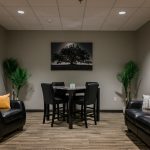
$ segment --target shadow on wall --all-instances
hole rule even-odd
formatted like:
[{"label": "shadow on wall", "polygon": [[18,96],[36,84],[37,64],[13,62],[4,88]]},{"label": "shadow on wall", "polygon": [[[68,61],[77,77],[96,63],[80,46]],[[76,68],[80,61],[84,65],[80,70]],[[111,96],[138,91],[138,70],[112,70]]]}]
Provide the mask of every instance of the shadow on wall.
[{"label": "shadow on wall", "polygon": [[21,89],[20,94],[20,100],[24,101],[28,101],[33,94],[34,90],[34,88],[32,84],[29,83],[27,84]]},{"label": "shadow on wall", "polygon": [[4,89],[0,89],[0,95],[2,95],[6,94],[5,90]]},{"label": "shadow on wall", "polygon": [[5,86],[4,79],[2,71],[2,68],[0,64],[0,95],[6,94],[6,91]]},{"label": "shadow on wall", "polygon": [[126,104],[125,95],[124,89],[122,87],[122,93],[116,92],[118,91],[115,92],[118,97],[120,97],[121,100],[125,107]]}]

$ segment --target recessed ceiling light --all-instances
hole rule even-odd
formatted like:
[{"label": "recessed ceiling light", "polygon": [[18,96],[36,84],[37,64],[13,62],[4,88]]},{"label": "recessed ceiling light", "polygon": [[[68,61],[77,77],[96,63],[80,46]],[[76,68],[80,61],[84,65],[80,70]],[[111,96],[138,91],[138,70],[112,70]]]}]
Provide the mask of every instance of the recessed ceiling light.
[{"label": "recessed ceiling light", "polygon": [[20,13],[22,16],[25,12],[23,10],[19,10],[17,11],[19,15]]},{"label": "recessed ceiling light", "polygon": [[119,15],[125,15],[126,13],[126,11],[121,11],[120,10]]}]

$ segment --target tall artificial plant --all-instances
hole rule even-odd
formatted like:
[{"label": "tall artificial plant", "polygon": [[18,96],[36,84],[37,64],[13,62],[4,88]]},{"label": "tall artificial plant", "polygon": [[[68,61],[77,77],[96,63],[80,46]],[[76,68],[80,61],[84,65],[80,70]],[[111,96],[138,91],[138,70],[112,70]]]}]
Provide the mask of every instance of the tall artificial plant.
[{"label": "tall artificial plant", "polygon": [[4,72],[7,76],[9,79],[10,79],[13,72],[15,72],[15,70],[19,67],[19,63],[18,63],[17,59],[11,58],[7,58],[9,59],[5,59],[3,63],[3,66]]},{"label": "tall artificial plant", "polygon": [[137,77],[139,69],[136,63],[132,61],[127,62],[124,66],[123,69],[120,73],[117,74],[117,78],[122,84],[124,88],[125,94],[126,104],[130,99],[131,101],[131,87],[133,83],[133,80]]},{"label": "tall artificial plant", "polygon": [[11,80],[16,89],[16,92],[17,96],[16,94],[17,98],[18,98],[20,90],[27,82],[29,76],[27,71],[24,69],[19,67],[14,71],[16,72],[13,72],[11,76]]},{"label": "tall artificial plant", "polygon": [[25,69],[21,68],[17,60],[18,59],[11,58],[7,58],[9,59],[4,60],[3,64],[3,68],[6,76],[9,80],[11,84],[12,90],[12,99],[16,99],[17,98],[18,100],[19,93],[21,88],[26,84],[29,77],[29,75],[27,71]]},{"label": "tall artificial plant", "polygon": [[3,68],[5,76],[5,78],[9,80],[11,84],[11,90],[12,88],[11,94],[12,92],[12,99],[14,99],[15,95],[15,89],[13,88],[15,88],[11,81],[11,77],[12,75],[16,70],[19,66],[19,64],[17,60],[18,59],[12,58],[8,58],[4,60],[3,63]]}]

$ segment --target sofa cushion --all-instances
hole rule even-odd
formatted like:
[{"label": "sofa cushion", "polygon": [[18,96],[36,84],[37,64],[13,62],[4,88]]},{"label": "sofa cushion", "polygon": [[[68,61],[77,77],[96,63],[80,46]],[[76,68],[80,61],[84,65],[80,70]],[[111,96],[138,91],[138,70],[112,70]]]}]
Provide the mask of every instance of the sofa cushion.
[{"label": "sofa cushion", "polygon": [[143,111],[145,109],[150,109],[150,95],[143,95],[143,103],[142,107]]},{"label": "sofa cushion", "polygon": [[2,112],[1,113],[3,117],[5,123],[9,123],[18,119],[22,118],[22,110],[20,109],[6,109],[8,110],[5,109],[0,111]]},{"label": "sofa cushion", "polygon": [[148,115],[138,117],[136,121],[138,122],[136,123],[137,125],[138,126],[146,132],[150,134],[150,114],[146,114]]},{"label": "sofa cushion", "polygon": [[140,111],[142,110],[136,109],[126,109],[125,114],[126,114],[126,118],[130,120],[131,122],[135,123],[136,118],[139,118],[137,117],[142,116],[146,114],[147,113]]},{"label": "sofa cushion", "polygon": [[126,112],[126,115],[131,117],[131,118],[135,119],[140,116],[142,116],[146,113],[138,109],[126,109],[125,114]]},{"label": "sofa cushion", "polygon": [[7,95],[0,96],[0,109],[10,109],[10,97],[9,99],[10,94],[5,94]]}]

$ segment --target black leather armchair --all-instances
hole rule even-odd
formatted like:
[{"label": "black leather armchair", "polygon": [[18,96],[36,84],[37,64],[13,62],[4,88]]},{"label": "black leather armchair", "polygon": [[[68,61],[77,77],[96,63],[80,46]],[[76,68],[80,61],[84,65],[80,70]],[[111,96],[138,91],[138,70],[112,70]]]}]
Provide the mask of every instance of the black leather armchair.
[{"label": "black leather armchair", "polygon": [[127,108],[125,112],[125,122],[127,126],[128,130],[132,131],[134,133],[144,142],[149,146],[150,146],[150,112],[146,112],[142,111],[142,107],[143,101],[137,100],[138,101],[133,100],[135,101],[130,101],[127,106]]},{"label": "black leather armchair", "polygon": [[10,102],[11,108],[9,109],[0,109],[0,138],[1,138],[5,135],[18,129],[22,130],[24,125],[25,125],[26,119],[26,113],[24,103],[21,101],[11,100]]}]

